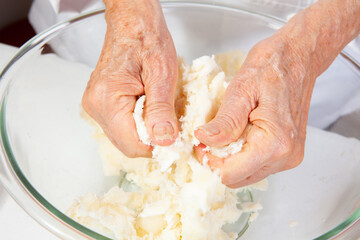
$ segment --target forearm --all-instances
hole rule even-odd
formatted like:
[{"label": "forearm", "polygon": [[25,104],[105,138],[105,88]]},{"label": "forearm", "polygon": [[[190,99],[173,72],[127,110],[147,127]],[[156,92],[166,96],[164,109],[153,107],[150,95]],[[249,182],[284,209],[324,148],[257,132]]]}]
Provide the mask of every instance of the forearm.
[{"label": "forearm", "polygon": [[308,69],[306,74],[311,75],[313,80],[328,68],[340,51],[353,39],[360,33],[360,0],[319,0],[316,4],[304,10],[291,19],[277,34],[282,36],[286,41],[293,52],[296,60],[300,63],[304,64],[303,68]]},{"label": "forearm", "polygon": [[[100,63],[115,61],[119,55],[125,58],[124,62],[127,62],[126,58],[142,58],[147,57],[145,53],[157,48],[166,46],[170,43],[172,49],[172,40],[167,28],[159,0],[104,0],[105,6],[105,17],[107,25],[107,30],[103,47],[103,50],[99,60]],[[140,51],[144,54],[139,54]]]},{"label": "forearm", "polygon": [[161,36],[166,25],[165,21],[163,17],[161,6],[159,0],[104,0],[105,6],[106,7],[105,16],[108,27],[113,29],[116,33],[116,38],[123,38],[142,39],[146,36]]}]

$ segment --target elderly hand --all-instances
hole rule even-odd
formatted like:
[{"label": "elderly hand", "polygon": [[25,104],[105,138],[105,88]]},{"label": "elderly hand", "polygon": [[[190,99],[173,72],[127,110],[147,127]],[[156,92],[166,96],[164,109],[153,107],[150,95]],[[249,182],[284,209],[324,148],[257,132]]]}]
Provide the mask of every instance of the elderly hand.
[{"label": "elderly hand", "polygon": [[169,145],[173,143],[178,133],[177,121],[174,109],[174,99],[177,77],[177,58],[172,39],[169,33],[163,16],[161,7],[158,0],[105,0],[106,10],[105,15],[107,23],[107,30],[101,55],[83,96],[82,105],[85,111],[98,122],[111,141],[116,146],[126,155],[130,157],[151,156],[151,147],[144,144],[139,140],[133,117],[133,111],[138,96],[146,94],[147,98],[144,113],[147,129],[154,143],[160,145]]},{"label": "elderly hand", "polygon": [[223,146],[239,139],[248,124],[252,124],[251,130],[246,131],[245,142],[241,151],[224,159],[218,158],[203,150],[204,145],[199,145],[196,150],[199,157],[207,156],[210,167],[219,169],[223,183],[233,188],[248,185],[261,180],[271,174],[293,168],[301,163],[304,153],[304,147],[309,106],[315,80],[331,63],[340,51],[347,43],[358,35],[360,31],[360,2],[337,0],[320,0],[318,3],[300,13],[274,35],[256,45],[249,53],[240,71],[230,84],[225,95],[222,105],[214,119],[207,124],[199,128],[195,133],[200,142],[209,146]]}]

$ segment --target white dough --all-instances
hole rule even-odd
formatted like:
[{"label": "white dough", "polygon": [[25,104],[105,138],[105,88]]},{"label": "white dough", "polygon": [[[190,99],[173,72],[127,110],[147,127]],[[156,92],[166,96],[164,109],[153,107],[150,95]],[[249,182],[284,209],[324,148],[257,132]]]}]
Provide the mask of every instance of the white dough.
[{"label": "white dough", "polygon": [[139,98],[136,103],[133,115],[134,119],[140,139],[143,143],[147,145],[151,145],[151,140],[150,136],[147,131],[145,123],[143,119],[143,111],[145,99],[145,95]]},{"label": "white dough", "polygon": [[[200,143],[194,136],[194,130],[201,125],[205,124],[214,117],[221,103],[226,87],[231,79],[213,57],[204,56],[193,61],[191,67],[180,59],[179,70],[179,82],[176,96],[178,101],[177,108],[181,125],[181,130],[175,143],[170,146],[154,146],[149,136],[147,132],[143,117],[143,107],[146,100],[144,95],[138,99],[134,112],[134,117],[140,139],[145,143],[154,147],[152,159],[145,158],[131,159],[126,157],[114,147],[98,127],[96,137],[100,145],[100,153],[104,163],[105,174],[114,175],[126,172],[126,182],[135,186],[132,191],[125,191],[118,187],[114,187],[101,198],[90,194],[76,202],[70,209],[68,213],[74,219],[112,238],[128,240],[136,239],[175,240],[225,240],[236,239],[237,234],[224,232],[222,228],[225,224],[234,222],[239,219],[243,212],[256,212],[261,209],[260,204],[242,203],[236,194],[249,188],[231,189],[222,184],[221,179],[217,173],[210,170],[207,164],[202,165],[196,158],[193,147]],[[241,66],[243,54],[231,53],[217,57],[224,67],[231,70],[230,63],[237,68]],[[210,152],[221,157],[241,151],[242,139],[223,148],[210,148]]]}]

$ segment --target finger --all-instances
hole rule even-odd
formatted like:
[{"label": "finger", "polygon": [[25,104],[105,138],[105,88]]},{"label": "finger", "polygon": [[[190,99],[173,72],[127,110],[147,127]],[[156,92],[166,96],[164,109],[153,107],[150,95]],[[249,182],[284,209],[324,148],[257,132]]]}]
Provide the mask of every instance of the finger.
[{"label": "finger", "polygon": [[[224,159],[211,155],[211,153],[205,150],[206,146],[203,144],[199,144],[199,145],[195,147],[195,152],[198,158],[202,163],[203,164],[207,163],[213,171],[214,170],[221,170],[224,166]],[[238,188],[253,184],[260,181],[276,171],[271,170],[275,166],[272,166],[272,168],[268,167],[263,167],[253,174],[245,178],[238,178],[241,179],[237,182],[226,185],[231,188]],[[257,166],[255,166],[255,169],[257,169]]]},{"label": "finger", "polygon": [[249,185],[254,184],[264,179],[270,175],[272,173],[265,171],[264,171],[260,169],[259,171],[250,176],[243,180],[239,182],[234,184],[228,185],[228,187],[233,188],[237,188],[244,187]]},{"label": "finger", "polygon": [[136,128],[135,122],[133,116],[133,111],[135,107],[136,100],[136,96],[121,96],[106,105],[112,109],[106,112],[110,113],[105,118],[104,122],[105,126],[104,131],[106,134],[114,144],[117,147],[128,157],[151,157],[151,146],[145,145],[139,138]]},{"label": "finger", "polygon": [[278,167],[276,166],[274,166],[279,164],[275,164],[275,165],[269,166],[265,166],[260,169],[256,172],[250,176],[249,176],[245,179],[233,184],[228,185],[228,187],[233,188],[238,188],[248,186],[256,183],[268,177],[268,176],[277,172]]},{"label": "finger", "polygon": [[225,95],[224,100],[219,110],[214,119],[213,119],[207,124],[200,127],[195,131],[195,135],[199,140],[201,142],[209,146],[213,146],[218,147],[227,145],[239,139],[245,128],[248,123],[249,114],[252,109],[252,102],[247,92],[250,90],[244,90],[248,87],[236,80],[234,80],[230,85],[227,90]]},{"label": "finger", "polygon": [[[275,150],[277,145],[275,139],[272,134],[269,134],[265,129],[261,128],[256,125],[253,125],[249,133],[245,143],[241,151],[238,153],[230,156],[224,160],[224,163],[221,169],[221,174],[223,183],[228,186],[235,186],[249,178],[248,182],[253,179],[248,177],[252,176],[262,168],[266,163],[271,164],[277,156],[274,156]],[[256,180],[262,177],[262,175],[255,175]]]},{"label": "finger", "polygon": [[133,117],[133,112],[136,100],[135,96],[145,93],[141,82],[134,73],[120,67],[116,71],[110,70],[100,72],[95,70],[92,74],[89,82],[82,99],[82,105],[84,109],[93,119],[97,121],[113,144],[129,157],[151,157],[151,148],[140,141],[136,130],[136,126]]},{"label": "finger", "polygon": [[194,147],[195,149],[195,153],[199,161],[203,164],[208,164],[211,169],[214,170],[218,170],[222,168],[224,161],[224,159],[214,156],[209,152],[205,150],[206,146],[203,144],[199,144],[199,145]]},{"label": "finger", "polygon": [[[207,146],[201,143],[200,144],[194,147],[195,153],[199,162],[201,162],[203,164],[208,164],[212,170],[221,169],[224,163],[224,159],[213,155],[207,149],[206,150]],[[242,139],[246,139],[247,136],[251,129],[252,125],[250,122],[245,128],[241,136]]]},{"label": "finger", "polygon": [[175,109],[175,93],[177,77],[177,59],[173,48],[174,54],[169,53],[153,54],[144,60],[143,66],[142,77],[145,88],[146,99],[144,111],[145,121],[149,134],[153,142],[158,145],[165,146],[173,144],[178,135],[178,127]]},{"label": "finger", "polygon": [[200,143],[200,144],[194,147],[194,150],[197,158],[199,162],[203,163],[204,160],[203,160],[206,155],[207,151],[205,151],[206,145]]},{"label": "finger", "polygon": [[272,151],[278,153],[272,155],[271,158],[275,156],[270,162],[269,159],[264,159],[265,163],[265,166],[261,167],[258,171],[251,175],[245,178],[239,178],[239,181],[237,183],[229,184],[228,187],[234,188],[238,188],[250,185],[258,182],[262,180],[272,174],[283,171],[288,170],[297,166],[301,163],[304,154],[302,150],[297,150],[297,152],[294,152],[294,156],[290,158],[279,157],[285,155],[280,151],[281,154],[273,148],[268,148],[269,151]]}]

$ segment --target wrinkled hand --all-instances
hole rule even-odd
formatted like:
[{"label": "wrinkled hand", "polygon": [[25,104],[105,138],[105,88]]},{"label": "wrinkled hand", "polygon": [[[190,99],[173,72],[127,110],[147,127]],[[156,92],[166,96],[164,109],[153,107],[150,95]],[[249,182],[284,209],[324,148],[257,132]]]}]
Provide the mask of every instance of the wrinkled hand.
[{"label": "wrinkled hand", "polygon": [[103,47],[98,63],[90,78],[82,100],[82,105],[85,111],[98,122],[111,141],[116,146],[126,155],[130,157],[151,156],[151,147],[144,144],[139,140],[133,117],[133,112],[138,95],[147,95],[144,111],[144,116],[147,128],[153,142],[159,145],[170,145],[176,139],[178,132],[177,120],[174,109],[174,99],[177,76],[177,58],[173,42],[166,25],[159,2],[155,0],[147,1],[119,1],[107,0],[106,5],[106,12],[107,30]]},{"label": "wrinkled hand", "polygon": [[[204,144],[197,146],[196,152],[201,159],[207,156],[210,167],[220,170],[223,183],[231,187],[240,187],[254,183],[274,173],[293,168],[300,164],[303,158],[308,114],[311,96],[316,77],[325,71],[343,48],[360,33],[360,22],[358,18],[360,11],[360,3],[355,1],[331,0],[321,0],[295,16],[282,28],[269,38],[257,44],[249,53],[238,75],[233,80],[226,91],[224,100],[215,118],[195,132],[195,136]],[[240,138],[244,136],[245,142],[240,152],[224,159],[218,158],[203,150],[205,144],[211,146],[224,146]],[[247,128],[252,124],[251,129]]]},{"label": "wrinkled hand", "polygon": [[252,124],[245,137],[246,141],[241,152],[223,159],[218,158],[202,151],[203,144],[196,149],[201,158],[206,154],[209,160],[208,164],[213,168],[219,168],[224,183],[230,187],[239,187],[254,183],[274,173],[292,168],[300,164],[303,158],[308,110],[314,81],[309,80],[305,69],[299,66],[291,66],[289,50],[283,44],[281,40],[268,39],[258,44],[251,50],[238,75],[233,79],[226,92],[222,105],[214,119],[195,132],[196,137],[204,144],[217,147],[226,145],[239,139],[248,123]]}]

